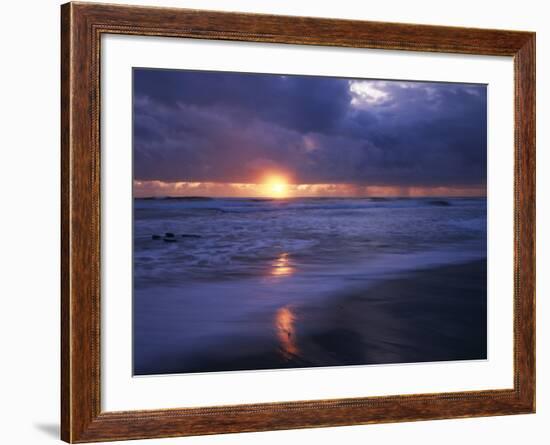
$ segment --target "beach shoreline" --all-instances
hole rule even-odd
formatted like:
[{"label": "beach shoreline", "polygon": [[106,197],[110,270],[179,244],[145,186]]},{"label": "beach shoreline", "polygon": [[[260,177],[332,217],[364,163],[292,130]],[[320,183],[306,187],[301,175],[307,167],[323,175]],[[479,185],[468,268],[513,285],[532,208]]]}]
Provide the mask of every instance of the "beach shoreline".
[{"label": "beach shoreline", "polygon": [[[349,290],[331,299],[297,305],[289,304],[279,307],[276,311],[253,320],[242,320],[251,330],[249,336],[228,336],[211,348],[196,351],[192,357],[173,354],[136,366],[134,375],[141,375],[318,367],[451,361],[458,360],[481,360],[487,358],[487,328],[486,259],[416,270],[390,278],[385,278],[365,289]],[[262,334],[255,338],[254,332]]]}]

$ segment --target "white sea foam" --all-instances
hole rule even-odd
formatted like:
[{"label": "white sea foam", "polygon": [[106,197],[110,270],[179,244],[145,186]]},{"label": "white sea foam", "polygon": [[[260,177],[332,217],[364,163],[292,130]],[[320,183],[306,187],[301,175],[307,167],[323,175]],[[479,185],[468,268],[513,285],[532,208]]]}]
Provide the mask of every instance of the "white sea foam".
[{"label": "white sea foam", "polygon": [[[486,199],[396,199],[382,200],[360,199],[306,199],[289,200],[219,199],[198,200],[174,199],[135,200],[134,248],[134,268],[136,285],[154,285],[195,280],[220,279],[227,276],[244,276],[268,274],[273,262],[285,254],[293,263],[297,271],[326,266],[330,270],[340,264],[375,264],[374,260],[388,254],[398,255],[438,251],[440,263],[446,255],[450,260],[459,258],[462,252],[474,251],[480,257],[485,256]],[[419,268],[421,257],[417,255],[415,261],[407,260],[408,268]],[[164,242],[161,237],[168,232],[174,234],[176,242]],[[156,234],[162,239],[152,239]]]}]

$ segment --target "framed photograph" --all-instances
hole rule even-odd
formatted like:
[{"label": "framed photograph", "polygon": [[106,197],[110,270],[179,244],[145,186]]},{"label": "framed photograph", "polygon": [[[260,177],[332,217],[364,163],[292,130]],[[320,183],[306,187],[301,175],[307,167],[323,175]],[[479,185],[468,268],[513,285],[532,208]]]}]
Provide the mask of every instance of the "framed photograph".
[{"label": "framed photograph", "polygon": [[62,8],[62,134],[62,383],[62,439],[71,443],[528,413],[535,412],[535,33],[525,32],[67,2]]}]

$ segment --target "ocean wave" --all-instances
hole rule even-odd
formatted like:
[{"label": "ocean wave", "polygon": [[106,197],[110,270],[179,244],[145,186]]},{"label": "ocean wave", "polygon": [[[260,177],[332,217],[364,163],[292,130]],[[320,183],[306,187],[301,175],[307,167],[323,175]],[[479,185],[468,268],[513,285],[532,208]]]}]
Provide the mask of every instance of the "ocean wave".
[{"label": "ocean wave", "polygon": [[355,211],[394,208],[448,207],[452,206],[465,207],[482,207],[486,205],[486,199],[471,200],[465,199],[387,198],[357,198],[337,199],[333,198],[281,199],[257,198],[232,198],[228,199],[208,198],[203,199],[187,198],[176,198],[168,200],[135,200],[135,210],[168,210],[172,212],[197,212],[240,213],[275,212],[302,211],[306,212],[317,211],[351,210]]},{"label": "ocean wave", "polygon": [[[154,200],[136,200],[134,215],[134,264],[136,277],[141,280],[171,279],[178,281],[193,279],[199,276],[205,279],[220,279],[225,275],[255,275],[271,269],[282,255],[299,270],[303,267],[333,266],[350,261],[366,261],[380,255],[399,253],[403,254],[456,246],[474,245],[474,250],[486,251],[486,200],[448,200],[451,206],[432,204],[435,199],[394,199],[380,201],[367,199],[316,199],[257,201],[238,199],[213,199],[208,201]],[[176,235],[165,243],[163,236],[166,232]]]}]

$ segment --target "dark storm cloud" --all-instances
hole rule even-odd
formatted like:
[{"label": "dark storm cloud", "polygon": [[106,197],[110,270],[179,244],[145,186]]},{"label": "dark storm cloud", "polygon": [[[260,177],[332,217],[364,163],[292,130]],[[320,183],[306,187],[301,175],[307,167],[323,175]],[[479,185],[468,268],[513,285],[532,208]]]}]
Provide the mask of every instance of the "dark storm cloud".
[{"label": "dark storm cloud", "polygon": [[280,76],[213,72],[190,72],[171,70],[136,70],[134,77],[134,87],[137,95],[143,94],[168,107],[177,108],[178,104],[194,105],[200,107],[217,107],[228,111],[243,112],[245,118],[251,112],[264,120],[303,132],[312,131],[326,131],[345,110],[349,103],[349,93],[347,81],[343,80],[317,77]]},{"label": "dark storm cloud", "polygon": [[298,183],[350,183],[401,186],[483,186],[485,182],[486,150],[486,87],[478,85],[360,80],[313,77],[135,69],[134,74],[134,124],[135,180],[242,182],[255,182],[265,170],[286,172]]}]

